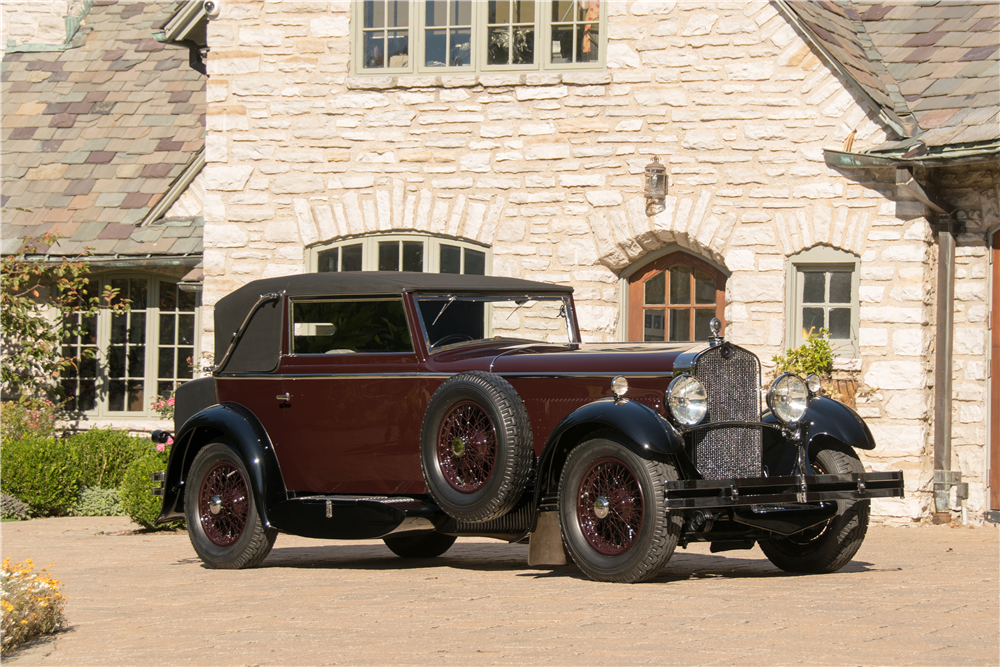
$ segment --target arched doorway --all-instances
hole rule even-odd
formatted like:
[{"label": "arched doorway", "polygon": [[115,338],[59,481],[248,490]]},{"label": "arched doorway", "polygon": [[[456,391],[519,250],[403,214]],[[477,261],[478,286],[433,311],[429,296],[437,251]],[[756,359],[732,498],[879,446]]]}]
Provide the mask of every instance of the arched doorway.
[{"label": "arched doorway", "polygon": [[712,265],[685,252],[678,251],[653,260],[629,276],[628,341],[653,341],[684,342],[707,339],[710,333],[709,322],[714,316],[724,321],[726,276]]}]

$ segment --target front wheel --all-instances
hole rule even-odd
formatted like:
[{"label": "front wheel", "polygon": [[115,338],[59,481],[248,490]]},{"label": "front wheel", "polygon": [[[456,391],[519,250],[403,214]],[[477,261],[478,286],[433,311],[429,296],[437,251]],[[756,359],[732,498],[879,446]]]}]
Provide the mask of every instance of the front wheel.
[{"label": "front wheel", "polygon": [[593,580],[626,583],[638,582],[655,577],[671,557],[677,544],[682,520],[665,509],[665,481],[676,479],[676,471],[671,464],[641,458],[625,445],[619,434],[607,434],[582,443],[570,453],[562,472],[559,489],[559,512],[562,535],[567,550],[580,569]]},{"label": "front wheel", "polygon": [[[838,513],[825,524],[790,536],[759,541],[759,545],[766,556],[776,567],[789,572],[808,573],[831,573],[844,567],[858,551],[865,537],[869,521],[870,499],[854,502],[838,501]],[[853,450],[846,446],[834,445],[819,449],[812,458],[811,463],[817,474],[839,474],[864,473],[864,467]]]},{"label": "front wheel", "polygon": [[277,529],[264,527],[257,511],[247,469],[238,453],[228,443],[214,442],[204,447],[194,459],[185,486],[185,515],[190,539],[195,550],[207,567],[218,569],[241,569],[254,567],[260,564],[270,552],[277,535]]}]

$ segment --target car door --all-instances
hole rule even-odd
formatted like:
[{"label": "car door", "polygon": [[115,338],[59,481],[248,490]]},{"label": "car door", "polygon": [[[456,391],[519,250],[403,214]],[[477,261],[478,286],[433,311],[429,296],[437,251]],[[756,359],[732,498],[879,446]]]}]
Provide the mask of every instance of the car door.
[{"label": "car door", "polygon": [[282,358],[282,434],[274,445],[288,491],[315,493],[372,494],[422,494],[425,490],[419,459],[420,426],[429,393],[428,379],[421,374],[400,297],[346,298],[298,299],[290,300],[290,353]]}]

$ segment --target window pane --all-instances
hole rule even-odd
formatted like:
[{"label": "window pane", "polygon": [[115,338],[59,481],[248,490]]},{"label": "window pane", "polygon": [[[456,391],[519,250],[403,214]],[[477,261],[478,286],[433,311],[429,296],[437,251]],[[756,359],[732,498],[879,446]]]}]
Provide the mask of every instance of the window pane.
[{"label": "window pane", "polygon": [[159,378],[173,378],[175,373],[174,356],[174,349],[170,348],[163,348],[159,350],[158,369],[157,373]]},{"label": "window pane", "polygon": [[425,65],[431,67],[444,67],[447,63],[447,30],[427,30],[425,33]]},{"label": "window pane", "polygon": [[117,313],[112,316],[111,338],[110,341],[112,345],[122,344],[125,343],[127,322],[127,315],[123,313]]},{"label": "window pane", "polygon": [[128,356],[127,377],[136,378],[144,377],[145,373],[145,346],[131,346],[128,351]]},{"label": "window pane", "polygon": [[447,10],[448,0],[426,0],[426,25],[431,26],[444,26],[448,25],[447,18]]},{"label": "window pane", "polygon": [[182,291],[178,286],[178,310],[187,311],[194,311],[197,305],[197,297],[195,292]]},{"label": "window pane", "polygon": [[706,341],[711,335],[710,323],[715,315],[715,311],[707,309],[699,309],[695,311],[695,330],[694,339],[697,341]]},{"label": "window pane", "polygon": [[97,315],[90,315],[82,318],[82,330],[80,338],[81,344],[90,345],[97,345]]},{"label": "window pane", "polygon": [[125,406],[125,381],[115,380],[109,383],[109,409],[112,411],[123,411]]},{"label": "window pane", "polygon": [[802,323],[802,331],[803,337],[810,335],[818,334],[826,325],[824,321],[824,309],[812,307],[810,308],[803,308]]},{"label": "window pane", "polygon": [[342,254],[341,271],[362,271],[362,244],[354,244],[342,247]]},{"label": "window pane", "polygon": [[178,328],[178,344],[187,345],[193,344],[194,336],[194,315],[182,315],[179,317]]},{"label": "window pane", "polygon": [[851,308],[832,308],[829,312],[829,321],[830,337],[836,339],[850,339]]},{"label": "window pane", "polygon": [[829,303],[851,303],[851,283],[852,273],[839,271],[830,273]]},{"label": "window pane", "polygon": [[130,305],[133,310],[138,309],[145,309],[147,305],[147,281],[143,279],[133,279],[129,281],[130,283],[130,293],[129,298],[132,300]]},{"label": "window pane", "polygon": [[[670,269],[670,304],[674,305],[691,303],[691,271],[689,267],[684,265],[678,265]],[[685,338],[681,340],[689,340]]]},{"label": "window pane", "polygon": [[657,304],[661,305],[665,303],[665,295],[666,283],[665,279],[666,273],[660,272],[645,282],[645,303],[651,305]]},{"label": "window pane", "polygon": [[145,410],[144,391],[144,385],[142,380],[130,380],[128,383],[128,412],[142,412]]},{"label": "window pane", "polygon": [[472,24],[472,4],[471,0],[458,0],[454,2],[452,14],[452,25],[462,25],[467,26]]},{"label": "window pane", "polygon": [[146,316],[145,313],[138,313],[134,312],[130,312],[129,343],[135,345],[145,345]]},{"label": "window pane", "polygon": [[390,31],[388,34],[386,49],[388,53],[388,67],[395,68],[406,67],[408,64],[408,51],[409,31]]},{"label": "window pane", "polygon": [[160,327],[159,342],[160,345],[175,345],[175,333],[176,315],[170,314],[161,314],[159,318]]},{"label": "window pane", "polygon": [[394,28],[407,27],[409,24],[409,11],[408,0],[389,0],[387,3],[387,25]]},{"label": "window pane", "polygon": [[512,64],[534,64],[534,54],[535,32],[533,28],[514,28],[514,38],[512,46]]},{"label": "window pane", "polygon": [[293,331],[292,350],[294,354],[337,354],[385,352],[411,352],[413,348],[402,302],[397,300],[380,300],[376,301],[323,301],[293,302]]},{"label": "window pane", "polygon": [[177,379],[188,379],[193,378],[194,348],[190,347],[178,347],[177,372]]},{"label": "window pane", "polygon": [[423,272],[423,251],[424,245],[422,241],[405,241],[403,244],[403,271],[414,272]]},{"label": "window pane", "polygon": [[165,283],[161,283],[159,308],[162,310],[175,310],[177,303],[177,289],[175,286]]},{"label": "window pane", "polygon": [[644,311],[644,341],[648,342],[665,340],[665,332],[664,328],[665,320],[663,310],[647,310]]},{"label": "window pane", "polygon": [[378,271],[399,271],[399,243],[394,240],[389,242],[380,242],[378,245]]},{"label": "window pane", "polygon": [[337,272],[339,269],[339,248],[334,248],[322,251],[318,255],[318,272]]},{"label": "window pane", "polygon": [[469,249],[465,249],[465,269],[464,273],[467,275],[485,275],[485,267],[486,253]]},{"label": "window pane", "polygon": [[444,244],[440,244],[440,273],[453,274],[461,274],[461,248]]},{"label": "window pane", "polygon": [[552,31],[552,46],[551,63],[556,64],[569,63],[574,62],[573,39],[574,30],[572,26],[553,26]]},{"label": "window pane", "polygon": [[112,378],[122,378],[125,374],[125,351],[123,347],[109,347],[108,354],[108,375]]},{"label": "window pane", "polygon": [[384,0],[367,0],[363,4],[364,28],[385,27],[385,4]]},{"label": "window pane", "polygon": [[677,341],[682,342],[691,340],[690,335],[691,311],[686,309],[673,309],[669,311],[670,315],[670,341]]},{"label": "window pane", "polygon": [[[701,305],[716,304],[716,284],[713,278],[706,274],[695,270],[694,276],[695,278],[695,303]],[[696,337],[696,340],[701,340],[701,338]]]},{"label": "window pane", "polygon": [[825,303],[825,284],[826,274],[822,272],[803,272],[803,303]]}]

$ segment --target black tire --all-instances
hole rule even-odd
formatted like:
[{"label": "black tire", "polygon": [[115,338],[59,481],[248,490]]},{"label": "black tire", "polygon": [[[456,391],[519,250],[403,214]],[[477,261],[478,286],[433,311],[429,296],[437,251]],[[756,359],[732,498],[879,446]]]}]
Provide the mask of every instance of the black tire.
[{"label": "black tire", "polygon": [[457,537],[435,532],[412,535],[386,536],[383,540],[387,547],[396,555],[403,558],[431,558],[443,555],[455,542]]},{"label": "black tire", "polygon": [[437,504],[453,519],[469,522],[487,521],[504,515],[514,507],[523,493],[534,459],[530,422],[524,405],[514,388],[504,379],[486,372],[474,371],[455,375],[440,385],[429,401],[422,424],[421,445],[421,464],[429,492]]},{"label": "black tire", "polygon": [[[870,500],[855,501],[838,501],[838,513],[825,524],[792,536],[760,540],[759,544],[766,557],[777,567],[788,572],[805,573],[831,573],[843,568],[856,554],[865,538],[870,516]],[[864,466],[852,449],[846,446],[832,444],[819,449],[811,458],[812,465],[818,474],[844,474],[864,472]]]},{"label": "black tire", "polygon": [[677,544],[683,519],[666,510],[664,482],[678,478],[673,465],[641,458],[627,446],[624,437],[616,433],[602,433],[580,445],[571,452],[562,471],[559,488],[559,516],[564,545],[578,567],[591,578],[598,581],[632,583],[647,580],[657,575],[670,559]]},{"label": "black tire", "polygon": [[191,466],[185,486],[185,515],[190,539],[195,550],[207,567],[217,569],[243,569],[257,566],[265,559],[274,544],[278,530],[264,527],[257,510],[248,472],[238,453],[228,443],[214,442],[200,450]]}]

